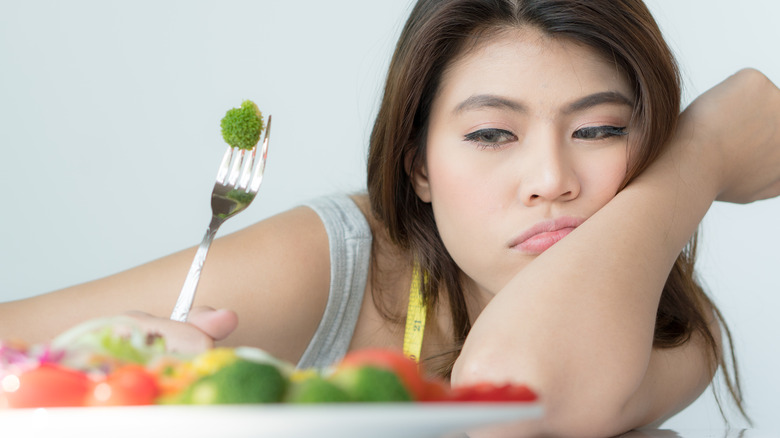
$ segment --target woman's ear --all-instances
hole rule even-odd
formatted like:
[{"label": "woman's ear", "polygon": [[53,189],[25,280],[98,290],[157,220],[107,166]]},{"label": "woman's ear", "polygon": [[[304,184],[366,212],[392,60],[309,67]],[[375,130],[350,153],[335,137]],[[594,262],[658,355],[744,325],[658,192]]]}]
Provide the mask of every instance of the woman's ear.
[{"label": "woman's ear", "polygon": [[426,203],[431,202],[431,198],[430,187],[427,175],[427,169],[424,163],[420,163],[419,161],[414,159],[414,151],[408,151],[405,157],[405,166],[406,172],[409,176],[414,190],[420,200]]}]

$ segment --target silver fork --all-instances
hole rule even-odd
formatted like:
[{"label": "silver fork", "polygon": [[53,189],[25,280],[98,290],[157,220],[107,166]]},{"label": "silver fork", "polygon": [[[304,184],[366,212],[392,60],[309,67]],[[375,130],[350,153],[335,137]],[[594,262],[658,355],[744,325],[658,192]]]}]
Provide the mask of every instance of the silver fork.
[{"label": "silver fork", "polygon": [[266,162],[272,116],[268,115],[263,143],[259,161],[253,166],[258,147],[254,147],[251,151],[228,147],[222,158],[211,197],[212,219],[198,248],[195,256],[170,318],[177,321],[185,322],[193,303],[200,276],[210,245],[217,231],[224,221],[244,210],[254,199],[261,184]]}]

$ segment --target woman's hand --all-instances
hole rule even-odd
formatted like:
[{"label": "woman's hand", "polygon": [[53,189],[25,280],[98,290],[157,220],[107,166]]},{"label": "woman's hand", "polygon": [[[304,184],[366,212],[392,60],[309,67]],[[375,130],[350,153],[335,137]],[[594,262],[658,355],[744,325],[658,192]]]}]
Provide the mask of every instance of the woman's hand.
[{"label": "woman's hand", "polygon": [[691,158],[709,166],[717,192],[717,200],[738,203],[747,203],[780,195],[780,91],[764,74],[752,69],[745,69],[728,78],[696,99],[681,115],[676,137],[686,143],[685,139],[695,141],[697,156]]},{"label": "woman's hand", "polygon": [[172,352],[191,353],[198,353],[213,347],[215,342],[224,339],[237,328],[238,318],[235,312],[228,310],[218,310],[208,307],[194,307],[190,313],[188,321],[184,323],[171,320],[167,318],[156,317],[147,313],[135,311],[124,313],[139,323],[142,329],[149,333],[160,333],[165,339],[167,349]]}]

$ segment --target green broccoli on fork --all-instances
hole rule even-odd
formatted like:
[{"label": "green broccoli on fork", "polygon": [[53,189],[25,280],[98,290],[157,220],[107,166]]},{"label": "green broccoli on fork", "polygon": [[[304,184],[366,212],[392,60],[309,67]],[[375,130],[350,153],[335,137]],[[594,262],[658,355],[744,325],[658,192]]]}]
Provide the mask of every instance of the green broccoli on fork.
[{"label": "green broccoli on fork", "polygon": [[244,100],[239,108],[233,108],[227,111],[221,122],[222,135],[224,139],[231,147],[250,150],[259,142],[260,135],[264,128],[264,124],[262,114],[255,103],[249,100]]},{"label": "green broccoli on fork", "polygon": [[[250,100],[244,100],[239,108],[233,108],[227,111],[221,122],[222,135],[227,144],[234,148],[250,150],[256,146],[259,141],[261,133],[265,127],[264,124],[262,114],[256,104]],[[242,190],[233,189],[224,196],[234,201],[241,205],[249,204],[255,195]]]}]

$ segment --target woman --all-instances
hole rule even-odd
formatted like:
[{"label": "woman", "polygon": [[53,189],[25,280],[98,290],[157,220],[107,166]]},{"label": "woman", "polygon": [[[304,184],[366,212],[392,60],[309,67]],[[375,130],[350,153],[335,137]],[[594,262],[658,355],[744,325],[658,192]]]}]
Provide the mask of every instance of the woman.
[{"label": "woman", "polygon": [[[396,49],[370,145],[368,196],[323,198],[218,240],[212,248],[198,291],[197,303],[235,311],[198,308],[186,325],[165,320],[193,254],[185,251],[105,279],[1,307],[2,336],[41,341],[82,320],[138,307],[149,314],[134,314],[151,329],[165,332],[173,348],[201,349],[223,338],[226,345],[255,345],[302,366],[330,364],[348,350],[371,346],[394,348],[421,338],[404,332],[415,265],[420,267],[425,320],[419,357],[424,371],[449,376],[454,386],[482,380],[527,382],[541,394],[547,412],[544,421],[520,424],[513,434],[604,436],[662,421],[687,405],[705,389],[722,360],[719,315],[692,278],[692,252],[685,248],[712,200],[744,202],[780,195],[780,139],[771,129],[778,121],[780,91],[756,71],[743,71],[701,97],[678,120],[680,93],[676,67],[651,16],[640,1],[420,1],[414,8]],[[67,309],[33,328],[25,326],[25,318],[50,308]]]}]

